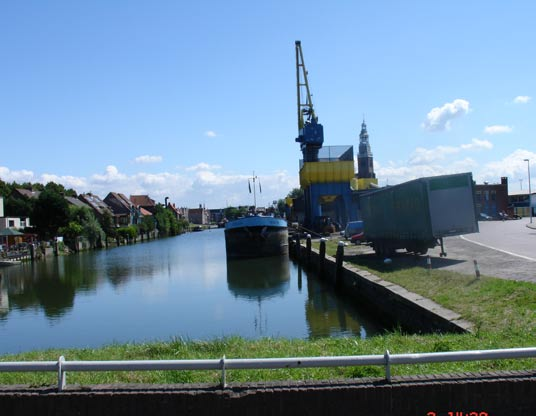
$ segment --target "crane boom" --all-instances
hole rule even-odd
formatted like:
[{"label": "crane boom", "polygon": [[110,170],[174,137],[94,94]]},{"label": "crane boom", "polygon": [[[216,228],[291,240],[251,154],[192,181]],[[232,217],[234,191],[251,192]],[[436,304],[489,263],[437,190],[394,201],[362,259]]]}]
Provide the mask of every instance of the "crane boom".
[{"label": "crane boom", "polygon": [[308,73],[305,67],[301,45],[301,41],[295,41],[296,57],[297,98],[298,123],[299,135],[296,141],[300,143],[304,158],[304,162],[313,162],[318,161],[318,151],[322,146],[324,138],[323,135],[323,126],[318,123],[318,118],[315,113],[312,102],[308,79]]}]

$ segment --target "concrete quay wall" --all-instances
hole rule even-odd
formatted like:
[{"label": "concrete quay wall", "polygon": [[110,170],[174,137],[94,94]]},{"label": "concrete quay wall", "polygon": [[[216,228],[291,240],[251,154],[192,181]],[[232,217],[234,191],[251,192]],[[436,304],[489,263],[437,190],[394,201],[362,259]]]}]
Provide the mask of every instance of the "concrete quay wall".
[{"label": "concrete quay wall", "polygon": [[470,322],[463,320],[460,315],[428,299],[409,291],[398,285],[383,280],[377,276],[364,270],[360,270],[355,266],[343,260],[343,251],[339,249],[336,257],[326,255],[322,245],[319,250],[312,248],[308,241],[306,245],[299,243],[294,240],[290,240],[289,252],[292,258],[299,262],[302,266],[318,274],[320,278],[342,291],[347,295],[355,297],[356,301],[363,304],[376,313],[381,321],[397,324],[404,328],[412,331],[424,333],[441,332],[472,332],[473,326]]}]

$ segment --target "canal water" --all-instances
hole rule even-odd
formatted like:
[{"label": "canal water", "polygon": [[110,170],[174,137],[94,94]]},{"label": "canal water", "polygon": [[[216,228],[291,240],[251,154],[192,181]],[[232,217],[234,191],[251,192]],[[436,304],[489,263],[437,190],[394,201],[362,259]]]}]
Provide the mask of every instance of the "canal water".
[{"label": "canal water", "polygon": [[106,250],[49,258],[44,261],[0,268],[0,354],[52,348],[97,347],[113,343],[165,341],[180,337],[186,340],[206,340],[236,335],[251,339],[267,337],[301,338],[357,336],[363,338],[384,331],[370,316],[358,309],[354,302],[337,297],[333,291],[286,258],[277,258],[234,261],[226,261],[223,229],[184,234],[180,236]]}]

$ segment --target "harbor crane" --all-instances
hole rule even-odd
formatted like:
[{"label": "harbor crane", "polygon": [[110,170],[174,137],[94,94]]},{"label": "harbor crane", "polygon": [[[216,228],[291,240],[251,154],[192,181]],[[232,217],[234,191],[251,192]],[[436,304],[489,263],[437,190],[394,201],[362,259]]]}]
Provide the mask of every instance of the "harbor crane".
[{"label": "harbor crane", "polygon": [[296,61],[297,95],[298,125],[299,134],[295,142],[299,142],[303,157],[304,162],[317,162],[319,149],[321,148],[324,140],[323,130],[323,126],[318,122],[318,118],[314,110],[308,80],[308,73],[305,67],[301,45],[301,41],[295,41]]}]

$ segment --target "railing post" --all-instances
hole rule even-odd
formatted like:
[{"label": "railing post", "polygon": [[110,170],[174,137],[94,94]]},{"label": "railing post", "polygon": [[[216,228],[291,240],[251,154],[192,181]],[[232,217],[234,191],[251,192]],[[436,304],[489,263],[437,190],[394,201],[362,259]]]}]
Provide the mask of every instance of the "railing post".
[{"label": "railing post", "polygon": [[221,377],[221,387],[224,388],[227,386],[226,381],[226,375],[225,360],[225,356],[224,354],[222,358],[220,361],[222,370]]},{"label": "railing post", "polygon": [[296,248],[296,254],[295,254],[298,261],[299,263],[301,252],[301,248],[300,235],[299,231],[295,234]]},{"label": "railing post", "polygon": [[390,384],[391,381],[391,377],[390,358],[390,354],[389,350],[386,350],[384,354],[385,363],[385,367],[386,379]]},{"label": "railing post", "polygon": [[63,369],[63,364],[65,360],[64,356],[60,356],[58,360],[58,389],[60,392],[63,391],[66,386],[66,373]]}]

